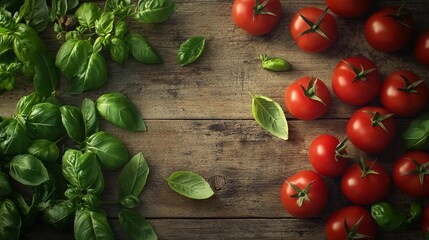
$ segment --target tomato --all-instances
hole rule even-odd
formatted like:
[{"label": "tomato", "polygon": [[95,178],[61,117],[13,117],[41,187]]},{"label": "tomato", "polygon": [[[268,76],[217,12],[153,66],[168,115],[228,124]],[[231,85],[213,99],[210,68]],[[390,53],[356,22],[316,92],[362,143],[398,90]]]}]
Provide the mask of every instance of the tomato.
[{"label": "tomato", "polygon": [[362,159],[359,161],[349,166],[341,178],[341,189],[344,196],[349,200],[355,204],[362,205],[366,205],[374,203],[383,199],[388,193],[390,185],[390,178],[388,173],[379,163],[371,161],[366,161]]},{"label": "tomato", "polygon": [[[327,240],[334,240],[357,239],[375,239],[376,233],[376,225],[369,213],[365,208],[358,206],[349,206],[341,209],[333,213],[326,222],[325,229]],[[369,237],[358,237],[364,235]]]},{"label": "tomato", "polygon": [[421,151],[412,151],[402,155],[395,163],[393,169],[393,179],[398,189],[407,194],[413,197],[425,198],[429,197],[429,154],[425,152]]},{"label": "tomato", "polygon": [[312,170],[302,170],[287,179],[283,184],[281,190],[281,201],[285,210],[294,217],[305,218],[312,217],[319,213],[323,209],[326,204],[328,196],[328,189],[322,177]]},{"label": "tomato", "polygon": [[350,18],[356,17],[360,16],[369,11],[374,1],[372,0],[349,0],[345,3],[344,0],[325,0],[326,5],[329,7],[332,12],[341,17]]},{"label": "tomato", "polygon": [[333,72],[332,79],[332,87],[335,94],[340,100],[350,105],[363,105],[368,103],[378,95],[380,86],[381,78],[377,68],[373,62],[367,58],[362,56],[355,56],[353,57],[349,57],[342,60],[337,64]]},{"label": "tomato", "polygon": [[244,30],[252,35],[263,35],[269,33],[279,22],[282,14],[282,10],[280,0],[267,0],[263,1],[257,0],[235,0],[232,9],[232,15],[233,19],[237,26]]},{"label": "tomato", "polygon": [[337,37],[338,29],[336,21],[334,17],[327,12],[327,8],[323,10],[313,7],[308,7],[301,9],[296,13],[295,13],[291,21],[290,28],[290,32],[292,37],[300,49],[306,52],[318,52],[322,51],[326,49],[333,44]]},{"label": "tomato", "polygon": [[346,133],[349,139],[354,146],[367,153],[379,153],[386,149],[390,144],[395,136],[396,128],[392,114],[385,109],[380,107],[367,106],[356,110],[348,121],[346,127]]},{"label": "tomato", "polygon": [[365,25],[365,36],[368,43],[374,48],[379,51],[386,52],[391,52],[396,51],[404,47],[408,42],[412,36],[413,20],[411,13],[404,8],[398,7],[387,7],[370,16]]},{"label": "tomato", "polygon": [[310,120],[318,118],[324,115],[327,111],[332,101],[331,96],[329,90],[322,80],[315,78],[306,76],[302,78],[298,79],[286,88],[284,97],[285,105],[288,110],[294,117],[305,120]]},{"label": "tomato", "polygon": [[426,237],[426,240],[429,236],[429,205],[428,205],[424,208],[423,212],[422,223],[422,230]]},{"label": "tomato", "polygon": [[417,59],[423,64],[429,66],[429,29],[421,33],[418,37],[415,44],[415,54]]},{"label": "tomato", "polygon": [[391,112],[399,116],[403,116],[407,117],[416,115],[426,108],[428,106],[429,98],[429,91],[427,86],[424,81],[420,79],[417,75],[407,70],[396,70],[388,75],[385,79],[380,90],[380,99],[383,106]]},{"label": "tomato", "polygon": [[345,156],[345,141],[340,143],[338,139],[334,136],[329,134],[322,134],[313,140],[309,148],[309,159],[314,169],[320,174],[324,176],[333,177],[339,176],[345,171],[346,167],[347,159]]}]

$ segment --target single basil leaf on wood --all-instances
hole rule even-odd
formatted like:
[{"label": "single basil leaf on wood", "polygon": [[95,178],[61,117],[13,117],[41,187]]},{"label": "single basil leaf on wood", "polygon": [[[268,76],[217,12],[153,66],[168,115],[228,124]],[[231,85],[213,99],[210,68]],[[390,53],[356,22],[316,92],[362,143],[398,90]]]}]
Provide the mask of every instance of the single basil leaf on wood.
[{"label": "single basil leaf on wood", "polygon": [[406,131],[402,133],[401,137],[403,141],[405,149],[411,149],[420,150],[429,149],[429,113],[426,113],[419,116],[411,122],[410,126],[406,129]]},{"label": "single basil leaf on wood", "polygon": [[113,31],[114,23],[114,14],[111,12],[103,12],[100,18],[96,20],[95,24],[95,28],[96,32],[99,36],[105,36]]},{"label": "single basil leaf on wood", "polygon": [[96,106],[99,113],[102,117],[117,127],[131,131],[146,131],[146,126],[140,112],[134,103],[130,101],[127,97],[122,94],[118,93],[106,93],[99,97],[96,102]]},{"label": "single basil leaf on wood", "polygon": [[38,94],[37,92],[33,92],[28,95],[21,97],[17,104],[16,108],[16,112],[19,116],[20,115],[25,118],[31,111],[31,110],[33,107],[35,105],[42,102],[43,101],[43,97]]},{"label": "single basil leaf on wood", "polygon": [[61,114],[59,106],[47,102],[43,102],[35,105],[32,109],[26,120],[26,127],[27,131],[33,139],[46,139],[55,141],[61,138],[65,134],[65,130],[63,126],[61,118]]},{"label": "single basil leaf on wood", "polygon": [[108,46],[112,60],[120,64],[122,64],[128,59],[129,55],[129,50],[128,46],[122,39],[118,38],[113,38]]},{"label": "single basil leaf on wood", "polygon": [[66,41],[60,48],[57,53],[56,58],[55,64],[61,71],[67,79],[68,79],[84,71],[87,65],[86,63],[90,53],[92,51],[92,47],[89,41],[71,38]]},{"label": "single basil leaf on wood", "polygon": [[12,186],[11,186],[7,175],[4,173],[0,171],[0,198],[6,197],[12,193]]},{"label": "single basil leaf on wood", "polygon": [[51,205],[43,211],[42,218],[45,222],[56,227],[60,229],[64,227],[69,224],[69,222],[75,211],[75,208],[72,202],[67,200],[61,200]]},{"label": "single basil leaf on wood", "polygon": [[255,120],[261,127],[275,136],[288,141],[288,126],[286,118],[284,113],[281,107],[278,103],[267,97],[259,95],[253,95],[252,98],[252,112]]},{"label": "single basil leaf on wood", "polygon": [[131,239],[136,240],[144,239],[147,240],[157,240],[158,238],[156,233],[150,223],[143,217],[136,212],[128,209],[122,209],[119,213],[119,223],[121,227],[128,235]]},{"label": "single basil leaf on wood", "polygon": [[62,123],[69,137],[73,140],[79,143],[83,141],[85,136],[85,132],[83,118],[82,114],[80,109],[76,107],[68,105],[63,105],[65,106],[60,107]]},{"label": "single basil leaf on wood", "polygon": [[136,9],[136,13],[135,18],[139,21],[146,23],[160,23],[165,21],[173,14],[176,9],[176,4],[171,0],[139,0]]},{"label": "single basil leaf on wood", "polygon": [[35,186],[39,185],[44,182],[49,180],[49,176],[47,170],[44,166],[40,160],[29,154],[24,154],[22,155],[18,155],[13,158],[10,163],[10,176],[19,182],[25,185],[31,186]]},{"label": "single basil leaf on wood", "polygon": [[195,173],[186,171],[177,171],[170,175],[170,176],[167,180],[168,184],[171,189],[184,196],[189,198],[196,199],[206,199],[211,197],[214,193],[209,184],[203,177]]},{"label": "single basil leaf on wood", "polygon": [[185,66],[195,61],[200,57],[204,50],[205,46],[205,42],[206,38],[204,37],[192,37],[187,40],[179,47],[177,55],[177,60],[180,66]]},{"label": "single basil leaf on wood", "polygon": [[105,240],[114,239],[112,229],[111,229],[106,217],[103,213],[91,211],[85,208],[77,209],[74,222],[74,236],[76,240],[84,240],[101,239]]},{"label": "single basil leaf on wood", "polygon": [[0,153],[7,155],[10,155],[24,153],[30,144],[30,139],[26,132],[24,128],[18,120],[14,119],[10,119],[0,123]]},{"label": "single basil leaf on wood", "polygon": [[145,64],[158,64],[163,63],[163,61],[152,47],[144,37],[140,35],[136,34],[128,34],[125,39],[126,42],[129,48],[130,54],[138,61]]},{"label": "single basil leaf on wood", "polygon": [[85,98],[82,103],[81,111],[84,123],[85,132],[85,136],[88,137],[95,133],[99,131],[99,124],[98,115],[95,103],[90,99],[89,98]]},{"label": "single basil leaf on wood", "polygon": [[119,199],[122,199],[127,196],[130,195],[138,196],[142,191],[146,183],[149,172],[149,168],[146,162],[142,153],[137,153],[123,168],[119,176]]},{"label": "single basil leaf on wood", "polygon": [[16,206],[13,201],[8,199],[3,199],[5,200],[0,200],[0,239],[19,239],[22,221],[21,216]]},{"label": "single basil leaf on wood", "polygon": [[35,157],[44,162],[54,162],[58,159],[59,155],[59,149],[55,142],[50,141],[45,139],[36,139],[38,140],[33,140],[27,150],[29,154],[33,155]]},{"label": "single basil leaf on wood", "polygon": [[101,54],[97,52],[92,52],[94,53],[90,54],[88,62],[83,66],[85,67],[82,72],[72,77],[69,81],[69,92],[72,94],[80,94],[86,91],[96,89],[102,87],[105,83],[107,79],[108,75],[108,71],[107,64],[104,58]]},{"label": "single basil leaf on wood", "polygon": [[87,140],[87,150],[91,151],[97,155],[103,167],[108,170],[115,170],[121,167],[126,164],[129,158],[128,150],[125,144],[118,138],[106,132],[100,131],[90,136]]},{"label": "single basil leaf on wood", "polygon": [[96,20],[100,18],[102,12],[100,8],[96,3],[90,2],[88,3],[84,3],[76,10],[75,15],[80,25],[88,28],[89,29],[94,28]]},{"label": "single basil leaf on wood", "polygon": [[44,51],[40,53],[35,63],[35,68],[34,83],[36,92],[40,95],[46,97],[52,95],[57,89],[60,77],[57,68],[55,67],[55,63],[52,57],[48,51]]}]

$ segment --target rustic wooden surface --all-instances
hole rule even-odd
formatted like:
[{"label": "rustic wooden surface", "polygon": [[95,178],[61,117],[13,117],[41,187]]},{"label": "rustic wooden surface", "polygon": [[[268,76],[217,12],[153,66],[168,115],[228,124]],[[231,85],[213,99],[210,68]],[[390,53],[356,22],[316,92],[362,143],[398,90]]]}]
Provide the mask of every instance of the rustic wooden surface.
[{"label": "rustic wooden surface", "polygon": [[[121,138],[128,145],[132,155],[142,150],[150,167],[150,174],[147,187],[141,197],[142,205],[138,210],[149,219],[161,239],[324,239],[324,222],[333,211],[350,204],[342,195],[338,185],[340,179],[327,179],[330,193],[328,206],[318,217],[304,220],[293,218],[281,208],[279,193],[283,180],[299,170],[311,168],[307,156],[308,146],[315,137],[323,133],[331,133],[341,138],[345,136],[344,132],[347,119],[356,108],[348,106],[335,99],[328,113],[323,119],[312,121],[297,121],[287,113],[290,131],[290,141],[284,141],[267,134],[252,120],[250,92],[266,95],[276,100],[284,107],[283,98],[284,89],[294,80],[305,75],[315,76],[325,81],[329,87],[332,71],[338,61],[345,57],[361,54],[373,59],[383,75],[395,69],[405,68],[413,71],[423,79],[429,79],[428,68],[418,64],[411,53],[412,45],[397,53],[386,54],[374,51],[366,42],[363,33],[363,25],[367,16],[356,19],[343,19],[336,17],[340,31],[339,37],[333,47],[320,54],[306,54],[297,48],[289,34],[289,23],[294,12],[305,6],[324,8],[324,0],[282,1],[283,15],[280,25],[270,34],[260,37],[250,36],[234,25],[231,16],[232,1],[216,0],[176,0],[178,9],[168,21],[160,25],[144,25],[132,23],[132,31],[142,33],[161,54],[166,63],[155,66],[142,65],[131,59],[122,66],[109,61],[109,81],[102,89],[76,96],[67,95],[65,80],[58,94],[61,99],[70,104],[79,105],[84,96],[94,99],[104,92],[117,91],[125,94],[138,106],[147,122],[148,132],[131,133],[103,124],[104,128]],[[216,193],[212,199],[200,201],[185,198],[170,190],[165,180],[175,170],[186,170],[198,172],[210,182]],[[181,43],[191,36],[208,36],[205,52],[198,61],[186,67],[180,67],[176,62],[176,52]],[[258,57],[261,52],[289,59],[294,67],[293,71],[285,73],[273,73],[262,69]],[[31,85],[21,84],[19,88],[1,96],[0,115],[12,115],[17,99],[33,90]],[[429,0],[409,0],[407,5],[412,11],[419,30],[429,26]],[[44,225],[31,231],[23,239],[72,239],[71,232],[53,231]],[[422,239],[417,224],[412,230],[395,233],[379,232],[377,239]],[[395,142],[385,154],[377,155],[381,164],[390,169],[393,161],[402,152],[399,142]],[[105,174],[106,183],[105,200],[116,199],[117,172]],[[118,239],[128,239],[118,227],[117,216],[118,208],[106,205],[106,209]],[[411,200],[393,188],[387,199],[404,207]],[[55,53],[60,45],[52,30],[42,33],[42,37]],[[404,129],[409,119],[397,121],[400,129]],[[392,1],[380,1],[377,7],[397,3]]]}]

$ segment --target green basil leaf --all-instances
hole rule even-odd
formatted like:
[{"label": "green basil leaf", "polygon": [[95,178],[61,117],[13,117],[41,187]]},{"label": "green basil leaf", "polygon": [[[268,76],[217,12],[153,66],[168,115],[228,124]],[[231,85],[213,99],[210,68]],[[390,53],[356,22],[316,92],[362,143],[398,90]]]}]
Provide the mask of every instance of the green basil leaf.
[{"label": "green basil leaf", "polygon": [[106,217],[103,213],[95,212],[85,208],[77,209],[74,222],[74,236],[76,240],[84,240],[101,239],[105,240],[114,239],[112,229],[111,229]]},{"label": "green basil leaf", "polygon": [[127,196],[130,195],[138,196],[142,191],[146,183],[149,172],[149,168],[146,162],[142,153],[138,153],[124,166],[119,176],[119,199],[122,199]]},{"label": "green basil leaf", "polygon": [[49,176],[47,170],[40,160],[29,154],[25,154],[21,155],[18,155],[13,158],[10,163],[10,176],[19,182],[25,185],[31,186],[35,186],[39,185],[44,182],[49,180]]},{"label": "green basil leaf", "polygon": [[80,109],[76,107],[67,105],[63,105],[65,106],[60,107],[62,123],[69,137],[73,140],[79,143],[83,141],[85,136],[85,132],[83,118],[82,114]]},{"label": "green basil leaf", "polygon": [[401,137],[405,148],[407,149],[422,150],[429,149],[429,113],[426,113],[419,116],[414,120],[412,121],[410,125],[406,130],[406,131],[402,133]]},{"label": "green basil leaf", "polygon": [[89,137],[91,135],[99,131],[99,124],[98,115],[95,103],[90,99],[86,98],[85,98],[82,103],[81,111],[84,123],[85,132],[85,136]]},{"label": "green basil leaf", "polygon": [[138,197],[134,195],[129,195],[124,197],[120,200],[120,204],[124,207],[130,209],[132,209],[140,205],[140,201]]},{"label": "green basil leaf", "polygon": [[19,239],[21,227],[22,222],[20,214],[14,202],[8,199],[6,199],[0,202],[0,239]]},{"label": "green basil leaf", "polygon": [[70,86],[69,87],[69,92],[72,94],[80,94],[86,91],[96,89],[102,87],[105,83],[107,79],[108,70],[106,62],[104,58],[99,52],[94,52],[89,56],[89,60],[86,65],[84,65],[85,69],[80,73],[72,77],[69,81]]},{"label": "green basil leaf", "polygon": [[40,53],[46,51],[46,47],[43,43],[34,29],[24,24],[20,23],[17,29],[13,34],[14,38],[14,51],[17,58],[22,62],[33,67],[39,57]]},{"label": "green basil leaf", "polygon": [[56,60],[55,64],[68,79],[85,70],[87,60],[92,49],[90,42],[86,40],[75,39],[73,38],[68,40],[62,45],[58,51],[56,56]]},{"label": "green basil leaf", "polygon": [[99,211],[100,209],[100,202],[101,202],[99,197],[98,196],[91,193],[89,194],[87,194],[82,197],[82,202],[84,203],[85,207],[91,210],[95,211]]},{"label": "green basil leaf", "polygon": [[136,105],[132,102],[125,96],[119,93],[106,93],[99,97],[96,102],[96,106],[99,113],[102,117],[117,127],[131,131],[146,131],[146,126],[142,117]]},{"label": "green basil leaf", "polygon": [[61,200],[57,202],[56,202],[43,211],[42,218],[45,222],[54,226],[61,229],[62,228],[69,224],[70,221],[75,211],[75,208],[72,202],[67,200]]},{"label": "green basil leaf", "polygon": [[96,3],[91,2],[89,3],[84,3],[76,10],[75,15],[80,25],[88,28],[89,29],[94,28],[96,20],[100,18],[102,12],[100,8]]},{"label": "green basil leaf", "polygon": [[26,132],[24,128],[19,121],[15,119],[4,121],[0,124],[0,153],[7,155],[12,155],[17,154],[24,153],[30,144],[30,139]]},{"label": "green basil leaf", "polygon": [[33,140],[27,150],[29,154],[33,155],[35,157],[44,162],[54,162],[58,159],[59,155],[59,149],[56,143],[45,139],[36,139],[38,140]]},{"label": "green basil leaf", "polygon": [[25,19],[29,26],[33,27],[36,31],[40,32],[40,31],[44,30],[49,22],[49,11],[46,0],[25,0],[24,4],[20,8],[18,16],[18,20],[22,19],[23,18]]},{"label": "green basil leaf", "polygon": [[79,0],[52,0],[52,9],[56,16],[65,16],[69,10],[73,9],[74,8],[79,4]]},{"label": "green basil leaf", "polygon": [[278,103],[267,97],[260,95],[253,95],[252,98],[252,112],[255,120],[259,125],[261,127],[275,136],[284,140],[288,140],[288,126],[286,118],[284,113],[281,107]]},{"label": "green basil leaf", "polygon": [[156,52],[148,42],[143,36],[136,34],[128,34],[125,39],[130,51],[130,53],[133,57],[133,58],[142,63],[147,64],[158,64],[163,63],[163,61],[158,55]]},{"label": "green basil leaf", "polygon": [[34,83],[36,92],[40,95],[46,97],[52,95],[52,93],[56,91],[58,86],[59,80],[60,79],[59,74],[52,57],[47,50],[40,54],[36,60],[35,65],[35,70]]},{"label": "green basil leaf", "polygon": [[195,61],[200,57],[204,50],[205,46],[205,42],[206,38],[204,37],[191,37],[187,40],[179,47],[177,55],[177,60],[180,66],[185,66]]},{"label": "green basil leaf", "polygon": [[214,195],[214,193],[209,184],[203,177],[195,173],[187,171],[177,171],[170,175],[170,176],[167,180],[168,184],[172,190],[186,197],[193,199],[205,199],[209,198]]},{"label": "green basil leaf", "polygon": [[126,209],[122,209],[119,213],[119,223],[121,227],[128,235],[131,239],[136,240],[144,239],[147,240],[157,240],[158,238],[156,233],[150,223],[143,217],[136,212],[131,210]]},{"label": "green basil leaf", "polygon": [[84,189],[91,193],[96,194],[100,194],[104,189],[104,180],[102,172],[100,167],[94,154],[90,152],[85,152],[83,155],[80,151],[69,149],[64,154],[62,160],[62,169],[63,175],[68,182],[79,189]]},{"label": "green basil leaf", "polygon": [[4,173],[0,171],[0,198],[6,197],[12,193],[12,187],[9,181],[8,176]]},{"label": "green basil leaf", "polygon": [[17,104],[16,108],[16,112],[19,116],[20,115],[25,118],[29,113],[30,115],[31,110],[33,107],[35,105],[42,102],[43,101],[43,97],[38,94],[37,92],[33,92],[28,95],[21,97]]},{"label": "green basil leaf", "polygon": [[59,106],[53,104],[48,102],[44,102],[35,105],[32,109],[26,120],[26,127],[27,131],[33,139],[46,139],[55,141],[61,138],[65,134],[65,130],[63,126],[61,118],[61,114]]},{"label": "green basil leaf", "polygon": [[129,0],[107,0],[105,4],[105,11],[113,12],[113,14],[121,19],[125,19],[126,18],[132,14],[133,5],[131,5],[131,1]]},{"label": "green basil leaf", "polygon": [[115,25],[115,34],[116,38],[124,39],[125,37],[128,33],[128,28],[125,22],[123,21],[118,21]]},{"label": "green basil leaf", "polygon": [[146,23],[160,23],[165,21],[173,14],[176,9],[176,4],[171,0],[139,0],[136,9],[136,13],[135,18],[139,21]]},{"label": "green basil leaf", "polygon": [[17,80],[14,74],[7,71],[3,71],[3,70],[0,65],[0,91],[10,91],[14,89],[16,84],[16,80]]},{"label": "green basil leaf", "polygon": [[123,64],[128,58],[129,54],[129,50],[128,46],[122,39],[118,38],[113,38],[108,46],[112,60],[120,64]]},{"label": "green basil leaf", "polygon": [[111,12],[103,12],[101,16],[95,23],[95,27],[96,33],[100,36],[105,36],[113,31],[114,23],[114,14]]},{"label": "green basil leaf", "polygon": [[88,137],[87,144],[87,150],[91,151],[97,155],[103,167],[108,170],[115,170],[125,165],[129,159],[129,155],[128,150],[125,144],[121,140],[114,136],[106,132],[100,131]]},{"label": "green basil leaf", "polygon": [[[0,35],[0,55],[2,55],[5,53],[11,50],[13,50],[13,35]],[[2,58],[2,60],[4,60],[6,59],[3,59],[3,55]]]}]

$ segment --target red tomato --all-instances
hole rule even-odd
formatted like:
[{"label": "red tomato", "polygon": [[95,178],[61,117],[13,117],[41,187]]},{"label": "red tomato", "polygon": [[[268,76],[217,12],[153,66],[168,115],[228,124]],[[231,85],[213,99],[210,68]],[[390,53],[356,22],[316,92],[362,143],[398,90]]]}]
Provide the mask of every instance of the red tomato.
[{"label": "red tomato", "polygon": [[233,5],[232,12],[232,16],[235,23],[241,28],[247,32],[253,35],[261,35],[269,33],[279,22],[282,14],[281,4],[279,0],[261,0],[263,1],[255,0],[235,0]]},{"label": "red tomato", "polygon": [[401,156],[394,165],[393,170],[393,179],[398,189],[407,194],[413,197],[425,198],[429,197],[429,154],[425,152],[419,151],[411,151]]},{"label": "red tomato", "polygon": [[298,11],[293,17],[291,21],[290,27],[290,31],[291,35],[298,46],[302,50],[306,52],[318,52],[322,51],[326,49],[333,44],[337,37],[338,29],[336,21],[333,16],[326,12],[327,9],[323,10],[313,7],[307,7]]},{"label": "red tomato", "polygon": [[[329,218],[326,223],[325,228],[327,240],[334,240],[357,239],[375,239],[376,233],[376,225],[374,221],[366,209],[362,207],[358,206],[349,206],[341,209],[333,213]],[[363,238],[358,238],[359,235],[364,235],[369,237]]]},{"label": "red tomato", "polygon": [[420,79],[417,75],[407,70],[397,70],[388,75],[385,79],[380,90],[380,100],[384,107],[389,111],[399,116],[403,116],[407,117],[416,115],[426,108],[428,106],[429,98],[429,91],[427,86],[424,81]]},{"label": "red tomato", "polygon": [[294,117],[305,120],[310,120],[315,119],[320,117],[326,113],[332,101],[331,96],[329,90],[322,80],[306,76],[302,78],[298,79],[286,88],[284,97],[285,105],[288,110]]},{"label": "red tomato", "polygon": [[429,66],[429,29],[421,33],[418,37],[415,44],[415,54],[417,59],[423,64]]},{"label": "red tomato", "polygon": [[341,60],[335,67],[332,78],[332,87],[335,94],[340,100],[350,105],[363,105],[368,103],[375,98],[378,94],[380,86],[381,78],[377,68],[373,62],[367,58],[362,56],[355,56]]},{"label": "red tomato", "polygon": [[341,17],[350,18],[357,17],[362,15],[367,12],[371,7],[373,3],[373,0],[349,0],[345,3],[344,0],[325,0],[326,5],[329,7],[332,12]]},{"label": "red tomato", "polygon": [[341,187],[343,195],[349,200],[355,204],[364,205],[368,205],[374,203],[383,199],[388,193],[390,185],[390,180],[389,175],[379,163],[370,161],[366,161],[362,160],[349,166],[343,175],[341,181]]},{"label": "red tomato", "polygon": [[363,107],[355,111],[347,123],[346,130],[347,135],[352,144],[361,150],[367,153],[379,153],[386,149],[390,144],[395,136],[396,128],[394,120],[390,112],[388,112],[385,108],[368,106],[367,107]]},{"label": "red tomato", "polygon": [[281,201],[285,210],[293,216],[301,218],[306,218],[314,216],[322,210],[326,204],[328,196],[328,189],[322,177],[314,171],[308,170],[303,170],[288,178],[283,184],[281,190]]},{"label": "red tomato", "polygon": [[322,134],[313,140],[309,148],[309,159],[314,169],[321,175],[331,177],[335,177],[340,175],[344,172],[346,168],[347,158],[343,157],[346,154],[345,149],[345,142],[340,143],[338,139],[334,136],[329,134]]},{"label": "red tomato", "polygon": [[404,8],[398,7],[387,7],[371,15],[365,25],[365,36],[368,43],[377,50],[384,52],[391,52],[396,51],[404,47],[410,39],[412,34],[413,22],[412,14]]},{"label": "red tomato", "polygon": [[422,229],[424,236],[425,234],[426,240],[429,236],[429,205],[427,205],[424,209],[423,213],[422,224]]}]

